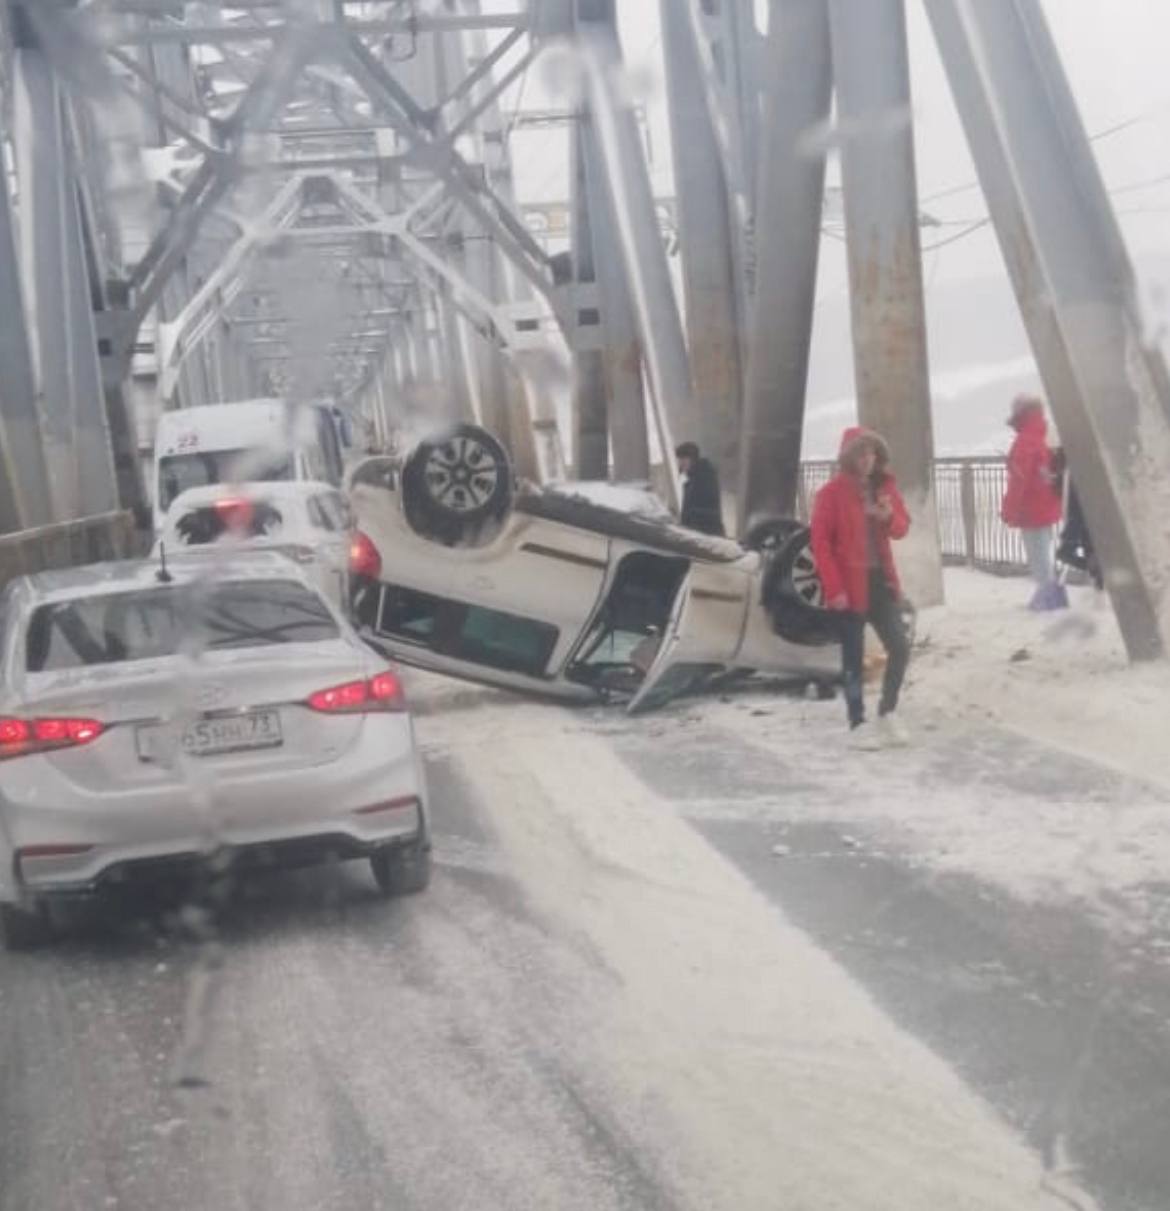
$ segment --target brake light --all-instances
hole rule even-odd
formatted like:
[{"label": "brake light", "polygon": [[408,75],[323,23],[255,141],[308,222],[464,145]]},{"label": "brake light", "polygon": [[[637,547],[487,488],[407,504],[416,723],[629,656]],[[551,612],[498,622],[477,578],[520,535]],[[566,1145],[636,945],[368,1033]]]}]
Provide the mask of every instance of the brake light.
[{"label": "brake light", "polygon": [[242,498],[224,498],[214,502],[214,508],[226,530],[242,532],[247,530],[251,524],[253,509],[252,504],[249,500]]},{"label": "brake light", "polygon": [[98,738],[106,729],[102,723],[91,719],[64,717],[25,719],[0,716],[0,760],[87,744]]},{"label": "brake light", "polygon": [[376,701],[385,702],[394,700],[402,697],[402,687],[397,677],[392,672],[384,672],[371,679],[368,684],[371,698]]},{"label": "brake light", "polygon": [[350,573],[355,576],[376,580],[380,577],[382,566],[381,557],[375,545],[367,535],[359,531],[354,536],[350,544],[348,565]]},{"label": "brake light", "polygon": [[401,710],[404,706],[404,698],[400,681],[392,672],[384,672],[367,681],[355,681],[317,691],[306,698],[306,703],[311,709],[326,713],[362,713],[386,710]]},{"label": "brake light", "polygon": [[380,802],[364,807],[355,809],[354,814],[361,815],[369,815],[418,807],[420,803],[418,796],[408,795]]}]

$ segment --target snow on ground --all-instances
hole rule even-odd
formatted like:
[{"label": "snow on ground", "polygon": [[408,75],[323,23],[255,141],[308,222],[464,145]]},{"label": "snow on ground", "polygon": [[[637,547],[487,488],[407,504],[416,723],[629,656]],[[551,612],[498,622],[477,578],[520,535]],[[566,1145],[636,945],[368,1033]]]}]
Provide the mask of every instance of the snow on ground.
[{"label": "snow on ground", "polygon": [[645,1142],[645,1153],[673,1158],[676,1186],[696,1193],[695,1205],[744,1208],[778,1207],[880,1211],[994,1211],[1093,1206],[1090,1199],[1042,1166],[1008,1126],[932,1052],[896,1026],[840,967],[788,921],[660,795],[654,793],[617,753],[612,736],[590,730],[595,717],[550,706],[465,693],[466,710],[456,693],[418,719],[424,749],[461,767],[490,813],[506,861],[538,913],[554,923],[549,935],[571,937],[579,953],[603,964],[608,980],[591,981],[559,1030],[576,1041],[577,1081],[590,1100],[614,1107],[623,1135]]},{"label": "snow on ground", "polygon": [[902,714],[915,738],[910,750],[857,755],[846,750],[842,704],[781,699],[761,692],[693,703],[675,724],[687,734],[672,739],[663,716],[661,742],[685,747],[719,729],[733,743],[772,754],[778,792],[728,803],[691,804],[689,810],[785,821],[829,820],[857,825],[900,856],[927,869],[971,875],[1024,900],[1081,901],[1112,921],[1141,919],[1170,883],[1170,667],[1128,668],[1113,614],[1089,589],[1074,589],[1072,610],[1051,616],[1026,611],[1027,583],[960,571],[947,573],[948,605],[920,616],[916,653]]},{"label": "snow on ground", "polygon": [[1039,616],[1023,608],[1031,590],[1027,581],[1001,579],[961,569],[947,572],[947,606],[922,614],[914,696],[948,718],[989,719],[1030,737],[1109,766],[1133,778],[1170,787],[1170,664],[1129,667],[1117,624],[1108,601],[1088,588],[1071,588],[1071,610]]}]

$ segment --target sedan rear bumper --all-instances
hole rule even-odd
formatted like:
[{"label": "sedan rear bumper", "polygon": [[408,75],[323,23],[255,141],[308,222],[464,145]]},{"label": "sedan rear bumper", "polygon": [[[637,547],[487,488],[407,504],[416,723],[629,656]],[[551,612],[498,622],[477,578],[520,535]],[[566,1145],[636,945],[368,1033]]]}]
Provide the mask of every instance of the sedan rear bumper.
[{"label": "sedan rear bumper", "polygon": [[[271,870],[288,870],[353,859],[368,858],[385,848],[419,844],[428,849],[430,844],[422,828],[417,807],[413,814],[416,826],[389,839],[361,840],[345,832],[330,833],[237,846],[225,846],[212,851],[176,853],[115,861],[102,867],[96,876],[79,878],[60,860],[53,871],[40,858],[32,865],[41,869],[25,870],[22,899],[58,901],[137,891],[184,892],[214,878],[245,876]],[[21,863],[22,868],[30,867],[27,859]]]},{"label": "sedan rear bumper", "polygon": [[412,738],[404,747],[399,729],[410,720],[388,715],[382,727],[364,727],[361,741],[332,763],[307,769],[218,776],[201,789],[182,785],[160,788],[139,787],[113,793],[88,793],[38,756],[20,759],[22,776],[0,790],[0,901],[91,890],[127,871],[195,862],[202,856],[223,852],[244,856],[246,864],[260,859],[265,852],[290,860],[296,855],[360,856],[386,845],[427,837],[425,776]]}]

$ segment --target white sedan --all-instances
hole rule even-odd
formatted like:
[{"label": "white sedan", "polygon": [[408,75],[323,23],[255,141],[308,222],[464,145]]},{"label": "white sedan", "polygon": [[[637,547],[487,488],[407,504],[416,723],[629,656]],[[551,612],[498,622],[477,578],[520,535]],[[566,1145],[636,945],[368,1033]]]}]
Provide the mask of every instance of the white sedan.
[{"label": "white sedan", "polygon": [[329,484],[306,481],[206,485],[189,489],[177,496],[164,516],[153,551],[155,559],[163,548],[167,553],[205,551],[214,554],[225,549],[274,549],[295,560],[336,607],[345,608],[348,586],[348,567],[353,530],[352,514],[344,496]]},{"label": "white sedan", "polygon": [[368,858],[384,894],[421,891],[428,882],[430,862],[425,778],[399,679],[289,560],[273,552],[226,556],[213,567],[200,558],[99,565],[17,578],[0,595],[0,918],[9,947],[33,944],[45,935],[50,902],[198,865],[209,852],[226,855],[243,871],[253,863],[296,864],[332,858]]}]

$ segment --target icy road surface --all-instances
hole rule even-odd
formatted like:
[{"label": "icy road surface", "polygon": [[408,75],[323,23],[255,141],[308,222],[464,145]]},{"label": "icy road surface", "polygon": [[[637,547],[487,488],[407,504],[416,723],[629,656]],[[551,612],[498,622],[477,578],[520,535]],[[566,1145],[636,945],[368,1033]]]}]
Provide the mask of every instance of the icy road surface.
[{"label": "icy road surface", "polygon": [[[984,1003],[985,983],[956,981],[924,1007],[905,978],[891,996],[887,961],[866,966],[827,925],[826,905],[842,906],[841,867],[784,866],[783,857],[807,842],[792,832],[777,851],[758,804],[768,762],[729,740],[706,776],[695,734],[674,710],[643,724],[601,711],[575,713],[426,679],[414,688],[435,797],[436,880],[425,896],[384,904],[363,865],[266,877],[228,911],[210,947],[123,922],[71,936],[50,953],[0,958],[0,1208],[4,1211],[268,1211],[617,1211],[1056,1211],[1155,1207],[1141,1198],[1161,1162],[1158,1141],[1120,1177],[1106,1166],[1089,1182],[1057,1131],[1045,1161],[1020,1097],[1037,1082],[1027,1060],[991,1079],[1000,1044],[993,1003],[973,1033],[943,1030]],[[920,877],[908,868],[887,885],[851,872],[852,909],[877,934],[899,888]],[[755,797],[739,834],[713,832],[710,803]],[[693,819],[671,785],[683,768],[706,811]],[[943,930],[945,912],[926,895],[916,909],[922,927]],[[1028,938],[1001,939],[987,926],[990,954],[1027,952]],[[797,705],[776,704],[778,735]],[[1075,1070],[1057,1089],[1079,1097]],[[1115,1192],[1094,1202],[1085,1187]],[[191,1087],[175,1087],[180,1062]]]}]

